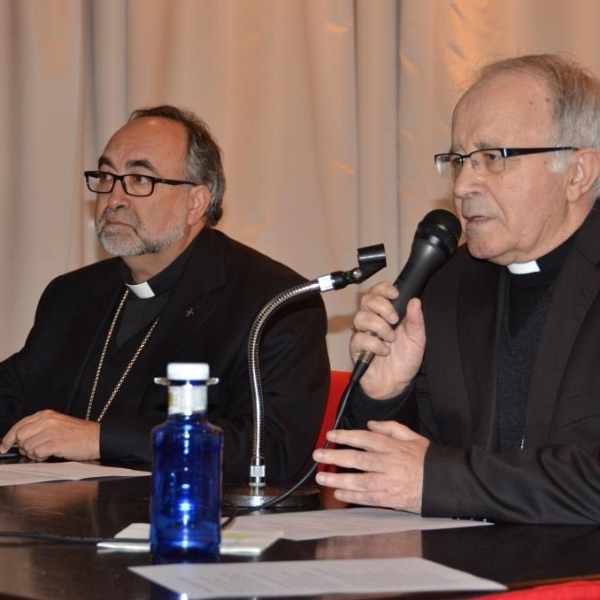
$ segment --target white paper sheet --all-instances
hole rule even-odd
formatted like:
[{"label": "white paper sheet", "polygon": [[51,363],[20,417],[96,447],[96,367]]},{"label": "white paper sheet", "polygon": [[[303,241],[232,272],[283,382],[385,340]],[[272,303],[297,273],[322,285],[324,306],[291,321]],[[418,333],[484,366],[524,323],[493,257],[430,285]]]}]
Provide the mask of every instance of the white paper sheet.
[{"label": "white paper sheet", "polygon": [[416,557],[391,559],[327,560],[210,564],[183,564],[131,567],[132,571],[179,594],[184,594],[191,600],[261,596],[278,597],[344,593],[352,594],[365,593],[405,593],[447,591],[499,591],[507,589],[502,584],[487,580]]},{"label": "white paper sheet", "polygon": [[108,467],[89,463],[66,462],[49,463],[45,462],[22,463],[0,464],[0,486],[25,484],[52,481],[77,480],[108,477],[127,477],[150,476],[150,472],[121,468]]},{"label": "white paper sheet", "polygon": [[[246,516],[237,518],[231,527],[224,531],[222,537],[221,554],[259,554],[280,537],[292,540],[316,539],[329,537],[386,533],[420,530],[468,527],[493,524],[488,522],[450,519],[424,518],[417,515],[385,509],[365,507],[353,508]],[[114,539],[98,543],[99,548],[130,552],[149,552],[149,523],[133,523],[117,534]],[[118,540],[125,537],[127,542]],[[132,541],[140,538],[140,542]]]},{"label": "white paper sheet", "polygon": [[236,518],[233,524],[233,530],[239,529],[256,532],[278,530],[284,532],[282,537],[292,540],[316,539],[337,536],[364,535],[405,531],[454,528],[491,525],[489,522],[443,518],[425,518],[415,514],[387,509],[366,507],[294,512],[258,515],[248,515]]},{"label": "white paper sheet", "polygon": [[[223,531],[220,548],[220,555],[258,555],[282,536],[282,532],[277,531],[261,532],[248,532],[237,530],[233,531]],[[150,532],[150,526],[146,523],[133,523],[121,531],[111,540],[105,540],[97,544],[98,548],[107,550],[131,552],[150,552],[149,538]],[[120,539],[127,539],[127,541],[120,541]],[[141,541],[132,541],[137,539]]]}]

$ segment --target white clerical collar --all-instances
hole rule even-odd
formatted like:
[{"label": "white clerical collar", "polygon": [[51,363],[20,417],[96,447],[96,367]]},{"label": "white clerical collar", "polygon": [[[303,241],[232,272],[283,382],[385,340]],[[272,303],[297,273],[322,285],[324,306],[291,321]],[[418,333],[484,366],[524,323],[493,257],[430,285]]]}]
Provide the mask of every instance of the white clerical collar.
[{"label": "white clerical collar", "polygon": [[539,272],[541,271],[540,267],[536,261],[532,261],[525,263],[514,263],[507,266],[508,270],[513,274],[520,275]]},{"label": "white clerical collar", "polygon": [[147,282],[144,282],[139,284],[126,284],[129,290],[137,297],[141,299],[146,299],[154,297],[155,293]]}]

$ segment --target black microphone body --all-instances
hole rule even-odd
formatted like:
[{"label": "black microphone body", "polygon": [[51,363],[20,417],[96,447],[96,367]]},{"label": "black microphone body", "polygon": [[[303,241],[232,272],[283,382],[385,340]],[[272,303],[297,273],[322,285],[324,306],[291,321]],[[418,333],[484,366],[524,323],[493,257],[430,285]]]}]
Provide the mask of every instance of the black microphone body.
[{"label": "black microphone body", "polygon": [[[412,298],[420,296],[430,277],[443,265],[456,249],[461,233],[460,221],[449,211],[438,209],[427,214],[418,225],[412,245],[409,259],[399,275],[393,283],[400,293],[398,297],[391,301],[399,316],[397,327],[405,316],[408,302]],[[352,381],[357,382],[367,369],[374,356],[372,352],[363,352],[358,358],[351,376]]]}]

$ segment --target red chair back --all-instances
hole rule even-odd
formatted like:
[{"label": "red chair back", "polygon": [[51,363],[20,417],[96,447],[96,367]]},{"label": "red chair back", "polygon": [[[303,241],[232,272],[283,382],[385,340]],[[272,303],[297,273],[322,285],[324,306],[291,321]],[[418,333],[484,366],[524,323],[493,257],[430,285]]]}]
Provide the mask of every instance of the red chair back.
[{"label": "red chair back", "polygon": [[330,388],[325,411],[317,438],[316,448],[322,448],[326,441],[325,436],[327,431],[331,430],[334,424],[340,399],[350,379],[350,372],[342,371],[331,371]]}]

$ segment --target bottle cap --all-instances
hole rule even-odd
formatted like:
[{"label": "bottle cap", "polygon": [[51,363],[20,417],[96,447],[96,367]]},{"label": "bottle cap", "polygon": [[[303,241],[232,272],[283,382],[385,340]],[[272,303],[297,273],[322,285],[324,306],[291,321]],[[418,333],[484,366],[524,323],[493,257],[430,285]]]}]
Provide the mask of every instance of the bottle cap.
[{"label": "bottle cap", "polygon": [[167,366],[167,378],[170,380],[195,380],[208,381],[210,372],[208,363],[169,363]]}]

